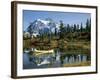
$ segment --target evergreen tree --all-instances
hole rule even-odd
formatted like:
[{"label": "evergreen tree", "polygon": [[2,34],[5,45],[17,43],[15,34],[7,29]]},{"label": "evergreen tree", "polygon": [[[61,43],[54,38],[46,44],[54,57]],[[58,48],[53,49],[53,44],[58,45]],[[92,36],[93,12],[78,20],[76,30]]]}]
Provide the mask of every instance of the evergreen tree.
[{"label": "evergreen tree", "polygon": [[78,33],[79,30],[79,24],[77,24],[76,29]]},{"label": "evergreen tree", "polygon": [[64,26],[63,21],[60,21],[60,38],[64,38]]},{"label": "evergreen tree", "polygon": [[55,36],[57,36],[57,28],[55,28]]},{"label": "evergreen tree", "polygon": [[91,19],[90,17],[89,24],[89,33],[91,30]]},{"label": "evergreen tree", "polygon": [[83,32],[83,24],[81,22],[80,28],[80,32]]},{"label": "evergreen tree", "polygon": [[74,32],[76,32],[76,28],[77,30],[76,25],[76,24],[74,24]]},{"label": "evergreen tree", "polygon": [[91,26],[90,22],[91,23],[89,20],[90,19],[87,19],[86,24],[86,32],[90,32]]},{"label": "evergreen tree", "polygon": [[71,32],[70,31],[70,26],[71,25],[67,24],[67,33]]},{"label": "evergreen tree", "polygon": [[70,30],[70,32],[74,32],[74,29],[73,25],[71,25]]}]

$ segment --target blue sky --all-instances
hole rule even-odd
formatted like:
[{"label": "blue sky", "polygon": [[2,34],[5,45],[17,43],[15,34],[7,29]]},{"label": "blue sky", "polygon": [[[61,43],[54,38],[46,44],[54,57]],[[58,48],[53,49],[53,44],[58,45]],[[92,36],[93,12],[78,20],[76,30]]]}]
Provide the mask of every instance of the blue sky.
[{"label": "blue sky", "polygon": [[60,22],[58,21],[62,20],[64,24],[81,24],[81,21],[84,27],[86,23],[86,20],[91,18],[91,14],[89,13],[82,13],[68,12],[61,12],[47,11],[39,11],[27,10],[23,10],[23,28],[24,30],[28,27],[30,23],[37,19],[43,19],[50,18],[54,20],[56,22]]}]

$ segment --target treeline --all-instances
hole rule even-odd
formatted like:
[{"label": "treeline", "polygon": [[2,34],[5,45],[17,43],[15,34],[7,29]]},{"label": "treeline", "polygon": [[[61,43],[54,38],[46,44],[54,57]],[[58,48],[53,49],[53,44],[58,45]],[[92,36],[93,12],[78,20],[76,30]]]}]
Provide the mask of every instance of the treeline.
[{"label": "treeline", "polygon": [[60,30],[58,34],[57,33],[56,28],[55,31],[55,35],[59,35],[61,39],[67,38],[68,39],[72,40],[76,38],[77,40],[77,38],[79,39],[83,39],[87,40],[85,39],[90,40],[91,24],[91,19],[87,19],[86,22],[85,27],[81,22],[80,26],[79,24],[75,24],[71,25],[70,24],[64,25],[63,21],[60,21]]},{"label": "treeline", "polygon": [[[31,37],[33,38],[36,39],[37,38],[41,41],[46,41],[47,40],[48,42],[48,39],[50,43],[50,41],[55,39],[56,40],[62,40],[60,39],[64,40],[65,39],[67,41],[72,41],[85,40],[90,41],[91,37],[91,19],[87,19],[85,25],[83,25],[82,21],[81,24],[67,24],[65,25],[63,21],[61,21],[59,22],[60,26],[59,24],[59,31],[56,27],[53,33],[50,28],[50,30],[43,31],[39,31],[39,34],[34,38],[34,36],[33,34],[33,37],[32,37],[33,32],[32,29],[28,29],[31,30],[28,32],[31,34],[26,36],[31,36],[29,37],[28,38],[32,38]],[[24,39],[28,39],[27,38],[27,37],[24,37]],[[30,26],[32,26],[31,24]]]}]

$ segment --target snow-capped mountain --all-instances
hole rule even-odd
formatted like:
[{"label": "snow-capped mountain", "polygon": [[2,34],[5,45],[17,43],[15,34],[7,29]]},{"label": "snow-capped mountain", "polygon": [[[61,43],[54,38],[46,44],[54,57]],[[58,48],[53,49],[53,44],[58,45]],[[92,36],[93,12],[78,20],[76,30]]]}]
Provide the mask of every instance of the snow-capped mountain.
[{"label": "snow-capped mountain", "polygon": [[49,18],[45,19],[44,20],[42,19],[38,19],[32,22],[29,26],[26,31],[30,33],[31,34],[39,34],[37,35],[41,34],[46,33],[52,33],[50,32],[54,33],[56,28],[56,31],[59,31],[59,24],[56,23],[56,22]]}]

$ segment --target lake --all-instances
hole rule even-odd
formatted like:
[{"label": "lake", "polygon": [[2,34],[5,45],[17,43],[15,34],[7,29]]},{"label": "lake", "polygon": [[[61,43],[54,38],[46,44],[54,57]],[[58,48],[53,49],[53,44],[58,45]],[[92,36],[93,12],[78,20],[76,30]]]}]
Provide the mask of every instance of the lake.
[{"label": "lake", "polygon": [[89,54],[86,54],[80,53],[81,51],[78,52],[78,51],[75,52],[74,50],[73,54],[71,50],[71,52],[69,51],[62,51],[58,49],[54,49],[54,52],[46,53],[45,54],[41,53],[42,54],[36,55],[39,54],[33,51],[32,53],[29,51],[24,51],[23,56],[23,69],[30,69],[43,68],[47,68],[62,67],[67,67],[82,66],[89,66],[90,64],[90,60],[91,58]]}]

